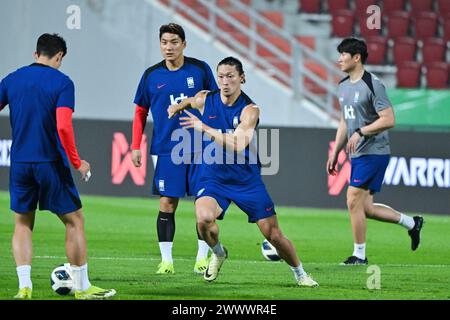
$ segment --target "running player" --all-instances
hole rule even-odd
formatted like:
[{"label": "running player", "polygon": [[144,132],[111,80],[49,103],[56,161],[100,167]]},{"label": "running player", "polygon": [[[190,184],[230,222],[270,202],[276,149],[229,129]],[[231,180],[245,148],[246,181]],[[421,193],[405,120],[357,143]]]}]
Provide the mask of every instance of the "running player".
[{"label": "running player", "polygon": [[410,217],[383,204],[373,203],[373,195],[380,191],[386,169],[389,163],[390,153],[388,130],[395,126],[395,118],[392,105],[387,96],[385,87],[376,76],[366,71],[363,66],[368,56],[367,48],[364,41],[353,38],[347,38],[342,41],[337,48],[340,54],[339,63],[342,70],[349,75],[340,82],[338,92],[341,109],[341,117],[339,126],[337,130],[333,152],[327,162],[327,172],[332,175],[336,175],[336,166],[339,153],[345,146],[351,158],[351,172],[350,185],[347,191],[347,205],[350,213],[354,242],[354,253],[341,264],[348,265],[369,264],[366,255],[366,218],[398,224],[406,228],[411,239],[411,250],[416,250],[420,243],[420,234],[424,220],[419,216]]},{"label": "running player", "polygon": [[73,284],[76,299],[106,299],[116,294],[114,289],[105,290],[91,285],[88,276],[88,271],[84,225],[84,218],[81,209],[82,205],[70,171],[69,158],[73,167],[80,172],[82,178],[86,179],[90,172],[90,164],[84,160],[80,160],[75,143],[72,122],[72,114],[74,110],[74,84],[70,78],[58,70],[67,51],[66,43],[63,38],[57,35],[44,34],[39,37],[35,54],[36,62],[28,66],[23,67],[5,77],[0,84],[0,110],[9,105],[12,130],[10,185],[11,210],[15,212],[15,227],[12,244],[19,282],[19,290],[15,299],[31,299],[33,286],[31,281],[32,235],[35,219],[35,212],[39,203],[39,210],[48,210],[56,214],[66,227],[66,252],[73,274]]},{"label": "running player", "polygon": [[[175,231],[175,212],[177,208],[179,199],[186,195],[194,195],[196,190],[196,183],[200,166],[195,164],[195,159],[201,151],[201,144],[195,149],[195,143],[190,139],[185,139],[181,158],[190,160],[180,164],[172,158],[172,152],[179,141],[172,141],[172,135],[176,129],[180,129],[178,121],[169,121],[167,117],[167,106],[178,103],[204,89],[215,90],[217,86],[210,68],[205,62],[192,58],[183,56],[183,52],[186,47],[185,32],[180,25],[171,23],[160,27],[160,49],[164,60],[147,69],[144,73],[139,84],[135,99],[136,109],[133,124],[132,155],[133,162],[136,167],[141,167],[141,154],[140,147],[142,136],[149,110],[151,111],[153,120],[153,134],[150,155],[157,155],[157,160],[153,182],[153,194],[160,195],[160,208],[157,220],[157,232],[162,260],[157,269],[157,274],[170,274],[174,273],[172,250]],[[201,275],[205,272],[208,262],[208,255],[209,247],[198,234],[198,249],[194,272]]]},{"label": "running player", "polygon": [[[185,110],[186,116],[180,118],[180,124],[185,128],[193,128],[211,138],[213,142],[204,149],[210,149],[211,145],[218,147],[216,151],[224,156],[213,155],[214,161],[207,159],[202,167],[202,177],[199,184],[199,190],[196,197],[196,207],[197,225],[199,232],[211,248],[213,252],[210,262],[204,276],[205,280],[212,281],[216,279],[222,265],[229,254],[219,241],[219,228],[215,219],[223,219],[227,209],[232,200],[243,211],[247,214],[249,223],[256,223],[264,236],[277,250],[280,256],[292,268],[298,286],[314,287],[318,285],[304,270],[291,241],[286,238],[279,227],[274,205],[266,189],[261,177],[260,164],[254,144],[254,133],[259,121],[260,110],[246,94],[241,90],[241,86],[245,81],[245,76],[241,62],[232,56],[224,59],[218,64],[217,73],[220,90],[210,92],[202,91],[192,98],[185,100],[179,105],[173,105],[168,108],[169,118],[189,107],[197,108],[202,114],[203,122],[191,112]],[[203,156],[208,158],[207,151]]]}]

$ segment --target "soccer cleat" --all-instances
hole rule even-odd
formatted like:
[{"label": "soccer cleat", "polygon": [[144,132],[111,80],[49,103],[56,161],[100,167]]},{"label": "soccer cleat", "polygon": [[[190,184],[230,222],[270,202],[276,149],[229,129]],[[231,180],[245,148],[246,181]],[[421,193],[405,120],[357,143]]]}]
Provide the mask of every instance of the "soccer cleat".
[{"label": "soccer cleat", "polygon": [[117,292],[113,289],[104,289],[94,286],[90,286],[87,290],[83,291],[79,291],[79,290],[75,291],[75,299],[80,300],[100,300],[109,298],[115,295],[116,293]]},{"label": "soccer cleat", "polygon": [[410,230],[409,229],[408,233],[411,238],[411,247],[412,251],[415,251],[418,247],[420,243],[420,233],[424,223],[424,221],[423,217],[419,216],[414,216],[413,218],[415,222],[415,223],[414,227]]},{"label": "soccer cleat", "polygon": [[198,261],[196,263],[194,267],[194,273],[199,275],[203,275],[207,269],[208,268],[208,264],[210,260],[208,257],[204,257],[206,258],[201,259]]},{"label": "soccer cleat", "polygon": [[359,258],[355,256],[351,256],[346,260],[343,262],[339,264],[342,265],[367,265],[368,263],[368,261],[366,257],[364,260]]},{"label": "soccer cleat", "polygon": [[168,262],[163,260],[158,266],[158,271],[157,269],[156,274],[173,274],[175,273],[173,263]]},{"label": "soccer cleat", "polygon": [[227,249],[224,247],[223,248],[225,252],[225,256],[221,257],[220,257],[213,253],[210,260],[207,268],[204,274],[204,279],[209,282],[214,281],[217,277],[222,265],[223,265],[224,261],[227,259],[228,255]]},{"label": "soccer cleat", "polygon": [[311,276],[305,273],[306,274],[301,275],[297,281],[297,283],[299,286],[308,287],[318,287],[319,285]]},{"label": "soccer cleat", "polygon": [[28,288],[29,287],[25,287],[21,289],[20,288],[18,292],[14,297],[14,299],[20,299],[24,300],[27,299],[31,299],[32,297],[32,289]]}]

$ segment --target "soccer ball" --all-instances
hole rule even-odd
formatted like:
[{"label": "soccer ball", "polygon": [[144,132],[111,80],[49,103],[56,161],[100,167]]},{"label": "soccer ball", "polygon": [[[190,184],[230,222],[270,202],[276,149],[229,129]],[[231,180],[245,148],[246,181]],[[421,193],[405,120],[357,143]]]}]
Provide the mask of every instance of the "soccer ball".
[{"label": "soccer ball", "polygon": [[262,241],[261,249],[263,257],[267,260],[272,261],[277,261],[281,260],[280,256],[278,254],[276,249],[268,240],[264,239],[263,243]]},{"label": "soccer ball", "polygon": [[51,273],[51,286],[54,292],[60,295],[74,295],[72,273],[69,262],[55,268]]}]

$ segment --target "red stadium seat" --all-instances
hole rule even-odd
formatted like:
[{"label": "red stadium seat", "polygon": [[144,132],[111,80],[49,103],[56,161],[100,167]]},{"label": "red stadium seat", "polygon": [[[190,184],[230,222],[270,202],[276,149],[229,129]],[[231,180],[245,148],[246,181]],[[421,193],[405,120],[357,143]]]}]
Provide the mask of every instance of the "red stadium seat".
[{"label": "red stadium seat", "polygon": [[449,65],[444,62],[435,62],[427,65],[426,68],[426,87],[430,89],[449,89]]},{"label": "red stadium seat", "polygon": [[[216,3],[217,6],[225,9],[233,7],[231,3],[227,0],[217,0]],[[240,0],[240,2],[247,5],[251,5],[251,0]]]},{"label": "red stadium seat", "polygon": [[397,64],[403,61],[416,61],[417,47],[417,40],[411,37],[400,37],[395,39],[393,46],[393,60],[395,64]]},{"label": "red stadium seat", "polygon": [[[412,14],[415,15],[421,12],[432,11],[433,11],[433,0],[409,0],[410,5]],[[386,0],[388,1],[390,0]]]},{"label": "red stadium seat", "polygon": [[340,10],[345,10],[349,9],[349,5],[348,0],[328,0],[327,5],[328,3],[328,11],[330,14],[334,14],[336,12]]},{"label": "red stadium seat", "polygon": [[[260,11],[261,15],[275,25],[282,29],[284,26],[284,15],[282,12],[278,11]],[[257,31],[260,33],[270,33],[270,29],[266,28],[263,24],[258,24],[257,27]]]},{"label": "red stadium seat", "polygon": [[384,1],[382,2],[383,4],[382,12],[383,14],[388,15],[392,12],[397,11],[404,11],[405,9],[405,0],[387,0],[389,1]]},{"label": "red stadium seat", "polygon": [[450,42],[450,14],[448,17],[443,19],[443,35],[444,41],[449,42]]},{"label": "red stadium seat", "polygon": [[354,13],[350,10],[340,10],[335,12],[334,12],[332,16],[332,32],[334,36],[339,37],[345,37],[353,35],[353,27],[355,18],[354,17]]},{"label": "red stadium seat", "polygon": [[354,0],[355,2],[355,10],[358,17],[368,17],[367,10],[368,7],[372,5],[378,5],[378,1],[376,0]]},{"label": "red stadium seat", "polygon": [[448,15],[450,12],[450,0],[439,0],[438,3],[438,13],[442,16]]},{"label": "red stadium seat", "polygon": [[423,55],[423,62],[424,64],[428,64],[434,62],[441,62],[445,61],[446,47],[446,45],[443,39],[439,38],[428,38],[424,39],[422,51]]},{"label": "red stadium seat", "polygon": [[[245,12],[235,11],[234,12],[230,12],[230,15],[237,20],[246,27],[249,28],[250,26],[250,18]],[[223,19],[217,16],[216,19],[216,23],[219,28],[226,32],[238,32],[240,31]]]},{"label": "red stadium seat", "polygon": [[387,46],[387,38],[381,36],[378,36],[374,37],[370,37],[366,39],[367,47],[369,55],[368,54],[367,64],[373,64],[377,65],[385,63],[386,58]]},{"label": "red stadium seat", "polygon": [[299,12],[302,13],[320,13],[321,9],[321,0],[299,0]]},{"label": "red stadium seat", "polygon": [[388,38],[394,39],[398,37],[402,37],[409,36],[410,22],[410,16],[408,12],[402,11],[394,11],[389,14],[387,21],[388,33]]},{"label": "red stadium seat", "polygon": [[433,12],[420,12],[416,14],[414,19],[415,23],[415,35],[417,39],[422,39],[430,37],[435,37],[437,33],[438,29],[438,15]]},{"label": "red stadium seat", "polygon": [[359,19],[359,27],[360,33],[359,31],[360,36],[364,38],[374,36],[379,36],[381,33],[381,27],[380,29],[374,28],[376,29],[369,29],[367,26],[367,20],[364,15],[361,15]]},{"label": "red stadium seat", "polygon": [[397,80],[397,87],[412,88],[416,88],[420,87],[421,68],[421,64],[417,62],[409,61],[402,61],[397,66],[397,72],[396,76]]},{"label": "red stadium seat", "polygon": [[[292,51],[292,49],[291,44],[282,38],[278,36],[270,34],[262,34],[262,37],[267,40],[267,42],[271,44],[280,50],[288,55],[291,55]],[[274,57],[276,53],[274,53],[265,47],[258,44],[257,49],[257,54],[261,56],[268,57]]]}]

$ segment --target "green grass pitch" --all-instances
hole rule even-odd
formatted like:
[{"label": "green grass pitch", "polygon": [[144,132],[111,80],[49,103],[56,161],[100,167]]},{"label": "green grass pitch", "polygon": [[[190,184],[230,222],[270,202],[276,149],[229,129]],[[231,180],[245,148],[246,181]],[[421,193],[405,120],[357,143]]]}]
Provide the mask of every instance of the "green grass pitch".
[{"label": "green grass pitch", "polygon": [[[229,250],[229,258],[225,263],[217,280],[212,283],[205,282],[201,276],[194,275],[193,268],[197,247],[197,242],[192,201],[181,201],[177,212],[174,251],[175,275],[156,275],[155,271],[160,259],[155,224],[159,203],[157,199],[117,198],[82,196],[87,232],[90,281],[94,284],[106,288],[114,288],[118,291],[115,299],[202,300],[212,299],[217,300],[237,299],[242,300],[256,300],[353,299],[450,299],[450,217],[425,215],[422,243],[416,252],[410,251],[410,240],[405,229],[400,226],[372,221],[368,221],[367,250],[369,265],[378,265],[380,272],[380,289],[368,289],[367,285],[370,275],[367,266],[345,267],[337,264],[352,253],[353,245],[349,219],[346,211],[277,207],[280,224],[284,232],[294,243],[305,268],[321,285],[317,288],[300,288],[296,286],[292,272],[284,262],[266,262],[261,255],[260,246],[263,239],[256,225],[247,223],[246,215],[234,206],[230,207],[224,220],[220,222],[221,240]],[[61,222],[49,212],[38,212],[36,216],[32,274],[34,299],[74,299],[56,295],[50,288],[50,273],[53,268],[66,261],[64,247],[64,228]],[[14,227],[14,215],[9,210],[9,195],[3,191],[0,195],[0,300],[11,299],[17,291],[17,280],[11,248],[11,239]]]}]

